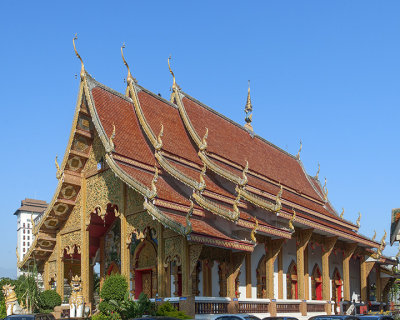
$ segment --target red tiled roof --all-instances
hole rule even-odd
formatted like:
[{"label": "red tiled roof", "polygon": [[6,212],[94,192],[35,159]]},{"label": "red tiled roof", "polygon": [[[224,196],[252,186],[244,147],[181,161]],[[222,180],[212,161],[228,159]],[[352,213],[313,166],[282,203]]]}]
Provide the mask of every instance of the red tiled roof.
[{"label": "red tiled roof", "polygon": [[247,159],[250,169],[275,181],[316,199],[320,199],[308,181],[305,173],[296,159],[281,150],[267,143],[258,137],[253,137],[245,130],[190,99],[185,96],[183,102],[188,115],[194,127],[200,136],[204,135],[207,127],[209,131],[207,142],[207,151],[218,155],[235,163],[243,167]]},{"label": "red tiled roof", "polygon": [[186,133],[186,129],[180,119],[179,113],[178,109],[158,99],[141,90],[138,94],[139,99],[144,115],[155,135],[158,135],[162,124],[164,127],[164,133],[162,138],[163,144],[163,150],[175,155],[178,155],[183,158],[200,165],[202,164],[195,149],[192,144],[190,139]]},{"label": "red tiled roof", "polygon": [[[284,189],[282,199],[303,207],[323,216],[317,217],[309,212],[303,212],[298,215],[303,216],[311,221],[353,234],[349,228],[338,225],[334,222],[339,220],[330,205],[324,204],[316,190],[320,191],[321,187],[305,173],[300,162],[292,156],[256,136],[252,136],[244,129],[193,99],[185,97],[183,101],[187,113],[197,133],[202,137],[208,127],[207,152],[211,157],[216,156],[225,160],[233,166],[214,159],[212,160],[239,177],[242,173],[236,166],[242,168],[248,160],[249,168],[255,175],[248,173],[248,186],[270,194],[276,195],[279,189],[276,183],[280,183],[294,192]],[[130,176],[150,188],[154,173],[150,171],[156,162],[154,155],[155,150],[148,140],[140,124],[132,101],[99,86],[95,86],[92,91],[95,108],[107,136],[111,135],[114,124],[116,129],[114,154],[118,166]],[[138,96],[143,113],[154,134],[158,135],[162,123],[164,127],[163,144],[162,149],[166,156],[176,160],[169,160],[174,167],[198,182],[202,163],[197,154],[197,148],[186,130],[178,109],[169,103],[154,96],[145,90],[140,90]],[[156,184],[158,199],[189,206],[189,199],[191,190],[167,173],[157,164],[161,174]],[[232,205],[224,202],[236,198],[233,186],[224,186],[220,183],[221,177],[215,180],[216,174],[207,169],[206,182],[206,189],[203,195],[227,210],[232,210]],[[245,202],[246,206],[240,208],[240,218],[254,223],[251,212],[252,206]],[[133,161],[135,164],[116,159],[118,155]],[[143,169],[138,168],[138,164],[144,164]],[[268,225],[263,220],[258,223]],[[263,176],[266,180],[255,176]],[[223,196],[225,200],[217,197]]]},{"label": "red tiled roof", "polygon": [[111,135],[113,131],[113,125],[115,125],[116,133],[114,141],[115,147],[115,152],[122,155],[140,162],[153,166],[155,162],[153,152],[149,145],[145,142],[139,122],[133,109],[133,104],[127,100],[120,97],[100,87],[96,87],[91,90],[95,104],[95,107],[107,136]]}]

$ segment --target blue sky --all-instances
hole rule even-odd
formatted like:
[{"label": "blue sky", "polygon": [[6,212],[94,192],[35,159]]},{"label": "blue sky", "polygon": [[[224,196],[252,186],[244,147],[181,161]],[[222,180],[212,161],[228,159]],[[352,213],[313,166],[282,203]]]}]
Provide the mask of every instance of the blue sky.
[{"label": "blue sky", "polygon": [[[239,123],[244,123],[244,108],[247,91],[247,80],[251,80],[254,128],[256,133],[293,154],[297,154],[299,139],[303,141],[302,160],[307,171],[314,175],[319,161],[321,165],[320,177],[327,177],[330,200],[339,212],[345,207],[345,218],[354,221],[362,211],[361,233],[371,235],[376,228],[380,240],[385,228],[389,234],[391,209],[400,206],[399,189],[399,174],[400,62],[400,1],[294,1],[125,1],[70,1],[0,2],[0,28],[2,32],[0,56],[1,66],[0,82],[2,121],[0,130],[2,139],[0,175],[1,179],[2,221],[0,225],[1,255],[0,276],[15,275],[16,218],[12,215],[26,196],[50,201],[56,185],[54,157],[63,155],[68,138],[78,91],[80,65],[73,52],[72,37],[78,32],[77,46],[87,69],[97,80],[118,91],[124,92],[126,71],[120,56],[120,45],[126,43],[125,56],[139,84],[167,98],[172,83],[166,60],[170,54],[177,81],[183,90]],[[398,248],[388,246],[384,253],[395,256]]]}]

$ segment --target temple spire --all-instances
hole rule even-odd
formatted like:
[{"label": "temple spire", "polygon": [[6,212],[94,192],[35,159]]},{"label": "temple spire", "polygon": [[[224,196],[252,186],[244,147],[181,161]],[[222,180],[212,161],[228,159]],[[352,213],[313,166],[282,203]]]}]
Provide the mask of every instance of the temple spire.
[{"label": "temple spire", "polygon": [[244,111],[245,111],[246,114],[245,119],[246,122],[245,127],[246,128],[251,131],[253,131],[253,128],[251,124],[252,120],[252,108],[250,90],[250,80],[248,80],[248,92],[247,99]]},{"label": "temple spire", "polygon": [[79,60],[80,60],[81,64],[81,70],[80,75],[82,80],[83,79],[85,75],[85,70],[83,61],[81,57],[77,51],[75,43],[75,40],[79,39],[78,38],[76,33],[73,39],[73,44],[75,53]]}]

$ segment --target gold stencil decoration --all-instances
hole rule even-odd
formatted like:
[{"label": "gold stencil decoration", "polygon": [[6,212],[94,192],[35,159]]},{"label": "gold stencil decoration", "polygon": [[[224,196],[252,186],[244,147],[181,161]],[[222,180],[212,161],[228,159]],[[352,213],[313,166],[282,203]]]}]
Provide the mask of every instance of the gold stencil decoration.
[{"label": "gold stencil decoration", "polygon": [[73,171],[77,171],[83,167],[83,164],[81,158],[78,156],[74,156],[68,160],[69,169]]},{"label": "gold stencil decoration", "polygon": [[71,199],[76,196],[77,193],[74,187],[70,185],[67,185],[67,186],[62,189],[61,188],[61,193],[63,197],[64,198],[68,200]]},{"label": "gold stencil decoration", "polygon": [[57,203],[53,208],[54,214],[58,216],[62,216],[62,215],[66,214],[69,208],[69,206],[63,203]]}]

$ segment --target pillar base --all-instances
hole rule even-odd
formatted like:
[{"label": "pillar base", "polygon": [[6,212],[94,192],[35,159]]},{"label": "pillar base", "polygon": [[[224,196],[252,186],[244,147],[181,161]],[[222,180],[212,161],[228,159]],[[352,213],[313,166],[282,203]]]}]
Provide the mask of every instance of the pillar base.
[{"label": "pillar base", "polygon": [[273,317],[277,316],[276,301],[271,301],[269,304],[268,310],[270,314],[271,317]]},{"label": "pillar base", "polygon": [[300,312],[302,316],[307,316],[307,305],[306,301],[301,301],[299,306]]},{"label": "pillar base", "polygon": [[332,307],[330,302],[327,302],[325,305],[325,312],[328,314],[326,315],[331,315],[332,313]]},{"label": "pillar base", "polygon": [[230,314],[235,314],[239,313],[239,303],[236,299],[236,301],[231,300],[233,301],[230,301],[227,307],[227,312]]},{"label": "pillar base", "polygon": [[195,317],[195,297],[193,296],[188,296],[186,297],[180,297],[179,302],[179,310],[182,311],[194,319]]}]

